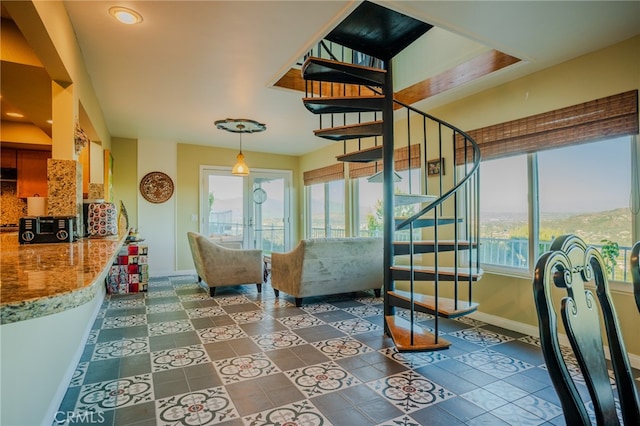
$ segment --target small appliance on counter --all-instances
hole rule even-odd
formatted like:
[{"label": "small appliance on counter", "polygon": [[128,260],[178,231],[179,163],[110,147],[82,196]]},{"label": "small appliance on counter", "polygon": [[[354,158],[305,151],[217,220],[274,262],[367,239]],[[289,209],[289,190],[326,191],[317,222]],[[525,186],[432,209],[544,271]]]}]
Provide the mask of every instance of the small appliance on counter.
[{"label": "small appliance on counter", "polygon": [[26,217],[20,218],[18,235],[20,244],[51,243],[72,242],[77,240],[76,220],[75,216],[37,216],[33,217]]}]

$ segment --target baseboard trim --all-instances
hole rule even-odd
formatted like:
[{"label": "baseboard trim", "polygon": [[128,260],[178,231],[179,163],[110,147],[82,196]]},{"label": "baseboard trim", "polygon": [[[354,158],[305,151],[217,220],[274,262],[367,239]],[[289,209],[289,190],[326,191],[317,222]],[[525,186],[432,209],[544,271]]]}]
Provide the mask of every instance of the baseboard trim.
[{"label": "baseboard trim", "polygon": [[[531,336],[535,337],[539,337],[539,329],[538,327],[510,320],[500,317],[476,311],[476,312],[468,316],[472,318],[492,325],[497,326]],[[628,358],[630,363],[633,368],[640,369],[640,355],[629,353],[627,353]],[[558,339],[560,344],[564,346],[570,346],[570,344],[567,336],[563,334],[559,334]],[[610,360],[610,355],[608,346],[605,346],[605,356]]]}]

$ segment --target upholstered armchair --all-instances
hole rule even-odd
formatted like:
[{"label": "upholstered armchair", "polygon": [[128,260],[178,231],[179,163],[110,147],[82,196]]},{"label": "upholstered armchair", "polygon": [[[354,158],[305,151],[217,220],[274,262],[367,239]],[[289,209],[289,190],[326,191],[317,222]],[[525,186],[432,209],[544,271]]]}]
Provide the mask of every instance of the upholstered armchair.
[{"label": "upholstered armchair", "polygon": [[210,289],[210,296],[214,296],[217,287],[256,283],[258,292],[261,292],[263,276],[263,259],[261,250],[254,249],[248,250],[223,247],[207,237],[201,234],[189,231],[187,234],[192,255],[199,282],[204,281]]}]

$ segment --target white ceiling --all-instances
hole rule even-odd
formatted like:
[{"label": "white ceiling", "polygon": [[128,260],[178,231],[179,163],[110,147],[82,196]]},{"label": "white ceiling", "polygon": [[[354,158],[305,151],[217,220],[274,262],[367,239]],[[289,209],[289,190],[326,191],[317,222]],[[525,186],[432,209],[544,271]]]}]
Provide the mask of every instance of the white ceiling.
[{"label": "white ceiling", "polygon": [[[215,128],[213,121],[225,118],[250,118],[267,124],[266,132],[243,137],[243,150],[299,155],[320,148],[326,143],[312,135],[319,122],[301,103],[303,93],[271,87],[305,52],[355,7],[359,2],[335,0],[327,1],[74,1],[64,1],[72,22],[111,136],[168,141],[237,148],[238,136]],[[438,97],[433,102],[443,102],[484,89],[627,39],[640,33],[640,1],[384,1],[379,3],[523,60],[520,64]],[[140,25],[126,26],[115,21],[107,11],[113,5],[128,6],[142,14],[144,21]]]}]

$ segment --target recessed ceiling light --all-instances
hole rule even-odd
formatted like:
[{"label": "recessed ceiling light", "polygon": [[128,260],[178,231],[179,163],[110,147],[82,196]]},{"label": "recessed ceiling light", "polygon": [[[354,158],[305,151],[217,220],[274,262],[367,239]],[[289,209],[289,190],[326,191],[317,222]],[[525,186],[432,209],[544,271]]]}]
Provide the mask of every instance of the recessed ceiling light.
[{"label": "recessed ceiling light", "polygon": [[47,120],[48,125],[49,124],[52,124],[54,122],[52,121],[54,120],[51,119]]},{"label": "recessed ceiling light", "polygon": [[6,113],[7,116],[17,118],[23,118],[24,116],[23,114],[15,112],[10,112]]},{"label": "recessed ceiling light", "polygon": [[137,12],[131,9],[118,6],[109,8],[109,13],[116,19],[120,22],[129,25],[137,24],[142,22],[143,20],[142,16]]}]

